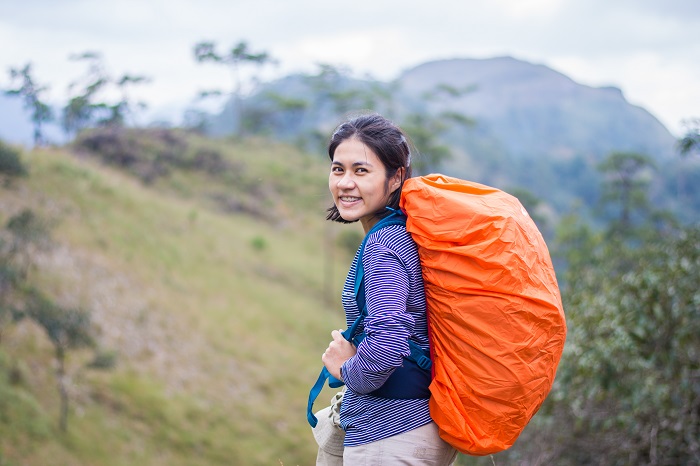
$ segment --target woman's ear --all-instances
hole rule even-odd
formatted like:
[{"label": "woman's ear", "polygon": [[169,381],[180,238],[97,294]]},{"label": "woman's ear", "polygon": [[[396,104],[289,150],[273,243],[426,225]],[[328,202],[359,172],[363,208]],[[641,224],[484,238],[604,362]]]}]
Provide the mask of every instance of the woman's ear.
[{"label": "woman's ear", "polygon": [[392,178],[390,186],[390,189],[392,193],[398,189],[403,183],[405,174],[405,169],[406,168],[402,167],[397,170],[395,174]]}]

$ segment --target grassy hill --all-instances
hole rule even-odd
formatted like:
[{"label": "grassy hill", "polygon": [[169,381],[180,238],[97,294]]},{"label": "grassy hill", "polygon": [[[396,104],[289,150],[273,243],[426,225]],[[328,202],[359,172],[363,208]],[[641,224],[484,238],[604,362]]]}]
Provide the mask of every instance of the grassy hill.
[{"label": "grassy hill", "polygon": [[[84,367],[92,358],[91,350],[70,351],[67,361],[71,406],[67,433],[58,429],[58,403],[52,346],[41,329],[26,319],[16,323],[0,323],[0,465],[244,465],[312,464],[316,448],[304,414],[308,390],[320,370],[320,355],[328,342],[330,329],[344,325],[338,297],[351,252],[344,244],[359,238],[358,226],[330,225],[322,219],[329,200],[326,184],[327,165],[323,157],[304,154],[288,146],[255,141],[212,141],[180,133],[118,135],[121,151],[86,152],[90,146],[44,149],[21,154],[31,174],[0,188],[0,226],[23,209],[30,209],[51,225],[51,246],[33,253],[29,281],[57,303],[88,310],[100,350],[116,355],[116,367],[101,371]],[[128,153],[131,147],[137,162],[116,161],[113,154]],[[177,147],[177,154],[164,157],[162,148]],[[319,398],[319,404],[332,396],[330,390]]]}]

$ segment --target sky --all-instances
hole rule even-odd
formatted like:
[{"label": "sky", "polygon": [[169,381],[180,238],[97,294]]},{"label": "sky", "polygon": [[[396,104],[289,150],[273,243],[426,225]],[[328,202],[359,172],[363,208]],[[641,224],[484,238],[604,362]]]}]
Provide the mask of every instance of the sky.
[{"label": "sky", "polygon": [[418,1],[378,0],[329,1],[303,0],[0,0],[0,88],[10,85],[8,69],[31,62],[36,82],[49,86],[44,98],[59,105],[66,98],[68,85],[85,73],[86,64],[69,57],[89,51],[100,52],[108,72],[114,76],[126,74],[147,76],[151,81],[133,88],[134,96],[149,104],[142,118],[179,122],[184,108],[193,105],[200,90],[231,87],[230,71],[225,66],[194,61],[193,46],[200,41],[213,41],[221,53],[246,40],[253,52],[268,52],[278,63],[259,69],[262,80],[270,80],[297,72],[314,73],[320,63],[350,68],[356,77],[368,76],[387,81],[424,62],[445,59],[508,56],[550,67],[587,86],[618,86],[631,104],[642,106],[656,116],[675,136],[684,134],[683,120],[700,117],[700,0],[443,0]]}]

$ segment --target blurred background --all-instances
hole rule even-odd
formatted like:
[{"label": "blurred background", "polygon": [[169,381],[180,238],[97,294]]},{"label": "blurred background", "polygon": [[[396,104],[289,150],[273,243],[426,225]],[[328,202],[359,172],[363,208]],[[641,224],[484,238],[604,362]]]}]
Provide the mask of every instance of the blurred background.
[{"label": "blurred background", "polygon": [[[415,147],[414,166],[419,175],[438,172],[491,185],[518,196],[547,240],[557,272],[570,333],[552,392],[513,448],[486,458],[459,456],[459,465],[700,464],[700,37],[700,3],[689,0],[652,1],[496,0],[488,2],[438,0],[411,6],[383,0],[346,3],[202,0],[88,2],[29,0],[0,5],[0,412],[0,465],[314,465],[316,446],[304,413],[309,389],[318,373],[331,330],[345,325],[339,293],[363,231],[358,225],[332,225],[324,220],[328,205],[326,142],[336,125],[355,112],[377,111],[407,131]],[[335,392],[326,389],[317,403],[319,409]]]}]

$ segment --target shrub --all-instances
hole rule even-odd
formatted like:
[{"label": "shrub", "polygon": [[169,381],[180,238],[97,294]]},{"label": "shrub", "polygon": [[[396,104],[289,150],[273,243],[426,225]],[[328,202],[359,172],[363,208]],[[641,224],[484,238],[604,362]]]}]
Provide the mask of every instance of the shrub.
[{"label": "shrub", "polygon": [[77,149],[88,155],[96,157],[104,163],[124,169],[132,173],[144,182],[149,183],[160,177],[168,175],[171,167],[183,165],[187,142],[175,132],[164,129],[140,130],[115,127],[105,127],[82,132],[76,139],[74,145]]},{"label": "shrub", "polygon": [[251,245],[255,251],[262,251],[266,249],[267,247],[267,242],[265,238],[259,235],[254,237],[251,241]]},{"label": "shrub", "polygon": [[26,176],[28,172],[20,158],[20,152],[19,150],[0,141],[0,174],[2,174],[13,177],[20,176]]},{"label": "shrub", "polygon": [[88,368],[100,370],[107,370],[112,369],[116,366],[117,360],[117,355],[114,351],[98,350],[95,354],[94,358],[87,366]]}]

